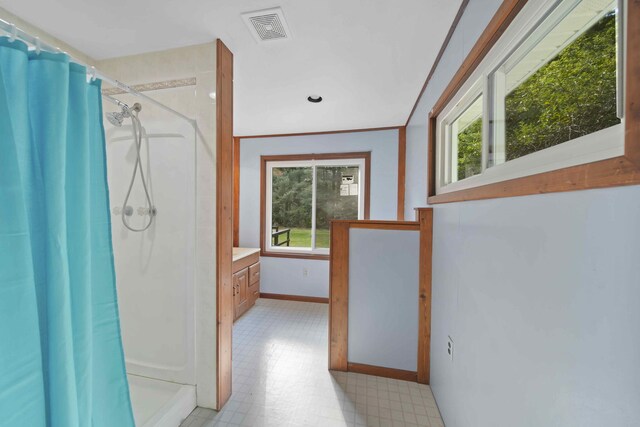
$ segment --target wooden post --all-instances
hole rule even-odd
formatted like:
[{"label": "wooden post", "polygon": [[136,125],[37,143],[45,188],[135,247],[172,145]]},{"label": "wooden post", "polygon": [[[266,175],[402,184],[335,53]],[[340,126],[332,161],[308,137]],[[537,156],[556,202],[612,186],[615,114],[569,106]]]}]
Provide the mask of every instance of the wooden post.
[{"label": "wooden post", "polygon": [[430,354],[431,320],[432,282],[432,252],[433,230],[433,208],[420,208],[416,210],[420,229],[419,279],[419,300],[418,355],[417,382],[425,384],[429,384],[430,378]]}]

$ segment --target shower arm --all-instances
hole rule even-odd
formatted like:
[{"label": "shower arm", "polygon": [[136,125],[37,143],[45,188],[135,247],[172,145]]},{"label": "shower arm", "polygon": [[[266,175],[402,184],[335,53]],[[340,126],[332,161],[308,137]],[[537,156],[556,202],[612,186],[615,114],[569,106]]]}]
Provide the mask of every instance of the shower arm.
[{"label": "shower arm", "polygon": [[121,101],[110,95],[105,95],[107,94],[103,95],[103,98],[116,105],[123,108],[130,109],[128,105],[125,103]]},{"label": "shower arm", "polygon": [[116,105],[127,110],[134,111],[140,111],[140,104],[135,103],[133,107],[130,107],[129,105],[122,101],[110,95],[104,94],[103,98]]},{"label": "shower arm", "polygon": [[[21,29],[15,25],[0,18],[0,29],[9,35],[9,40],[13,41],[18,39],[34,47],[38,55],[42,49],[44,50],[66,54],[72,62],[85,67],[87,70],[87,76],[90,76],[91,80],[100,79],[108,84],[157,106],[189,122],[196,129],[196,121],[191,118],[144,94],[119,81],[108,76],[95,68],[95,66],[89,65],[57,47],[44,42],[38,37],[31,34]],[[116,99],[105,95],[113,100]]]}]

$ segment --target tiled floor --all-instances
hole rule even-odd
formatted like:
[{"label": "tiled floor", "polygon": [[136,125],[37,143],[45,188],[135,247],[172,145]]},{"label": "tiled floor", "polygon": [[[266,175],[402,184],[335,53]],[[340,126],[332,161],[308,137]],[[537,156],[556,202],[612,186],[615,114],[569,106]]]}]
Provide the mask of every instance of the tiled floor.
[{"label": "tiled floor", "polygon": [[198,407],[183,423],[182,427],[238,426],[316,427],[371,426],[444,426],[429,387],[415,383],[357,374],[328,371],[327,352],[327,304],[321,304],[258,299],[256,306],[235,323],[233,335],[233,396],[220,413]]}]

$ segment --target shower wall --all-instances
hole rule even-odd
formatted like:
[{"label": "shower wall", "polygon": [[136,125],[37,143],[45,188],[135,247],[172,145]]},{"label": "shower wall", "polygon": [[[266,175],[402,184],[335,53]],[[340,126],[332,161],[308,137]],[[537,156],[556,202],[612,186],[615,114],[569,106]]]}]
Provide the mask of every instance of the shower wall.
[{"label": "shower wall", "polygon": [[[188,122],[141,99],[127,94],[112,95],[130,105],[138,101],[143,105],[139,116],[145,131],[142,154],[143,165],[157,210],[154,224],[144,233],[133,233],[123,226],[118,211],[126,194],[135,160],[135,147],[131,134],[131,121],[126,119],[122,127],[115,127],[105,120],[109,182],[112,212],[113,240],[122,330],[128,373],[196,386],[199,406],[214,408],[216,397],[216,364],[215,201],[215,123],[216,47],[214,42],[190,47],[100,61],[96,66],[106,74],[144,91],[147,95],[196,120],[197,130]],[[128,204],[134,209],[130,224],[139,228],[147,217],[138,214],[138,208],[145,206],[143,189],[138,179]],[[116,106],[105,100],[104,111],[119,111]]]},{"label": "shower wall", "polygon": [[[147,231],[137,233],[129,230],[123,225],[121,211],[137,158],[130,120],[125,120],[121,128],[105,122],[108,174],[112,219],[112,231],[122,334],[128,373],[185,384],[195,384],[195,327],[194,289],[195,233],[195,130],[189,123],[166,112],[145,105],[140,115],[143,131],[141,157],[146,184],[158,213]],[[126,217],[130,227],[143,229],[151,217],[146,213],[147,203],[139,173],[127,203],[133,210],[132,216]],[[170,89],[167,94],[173,99],[185,99],[186,89]],[[130,95],[117,97],[131,106],[136,100]],[[117,109],[105,102],[105,111]]]}]

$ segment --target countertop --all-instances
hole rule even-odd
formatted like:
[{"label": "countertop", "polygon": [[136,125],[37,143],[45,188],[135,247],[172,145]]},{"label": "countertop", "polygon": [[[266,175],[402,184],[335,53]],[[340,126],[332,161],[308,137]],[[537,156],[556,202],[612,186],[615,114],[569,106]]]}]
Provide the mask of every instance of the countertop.
[{"label": "countertop", "polygon": [[233,250],[233,262],[235,262],[241,259],[256,253],[257,253],[261,252],[259,248],[250,248],[234,247]]}]

